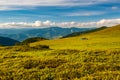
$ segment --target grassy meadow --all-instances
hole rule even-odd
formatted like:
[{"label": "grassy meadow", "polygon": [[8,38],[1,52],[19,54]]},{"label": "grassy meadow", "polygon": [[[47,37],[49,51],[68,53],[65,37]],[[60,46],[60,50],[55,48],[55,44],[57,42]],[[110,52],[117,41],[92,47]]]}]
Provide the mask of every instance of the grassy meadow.
[{"label": "grassy meadow", "polygon": [[[77,50],[82,49],[88,49],[86,50],[91,49],[105,49],[116,48],[120,48],[120,25],[116,26],[111,27],[113,28],[108,28],[104,30],[100,31],[98,31],[88,34],[90,33],[82,35],[75,37],[71,37],[62,39],[48,40],[43,41],[39,42],[37,42],[30,44],[32,46],[41,45],[39,44],[44,45],[49,45],[51,49],[79,49]],[[81,38],[88,38],[88,40],[81,40]]]},{"label": "grassy meadow", "polygon": [[[50,40],[38,41],[33,43],[22,45],[18,45],[10,47],[6,47],[2,46],[0,48],[0,80],[120,80],[120,25],[116,26],[114,26],[110,28],[108,28],[104,30],[86,34],[80,35],[75,37],[71,37],[67,38]],[[81,40],[81,38],[87,38],[87,40]]]}]

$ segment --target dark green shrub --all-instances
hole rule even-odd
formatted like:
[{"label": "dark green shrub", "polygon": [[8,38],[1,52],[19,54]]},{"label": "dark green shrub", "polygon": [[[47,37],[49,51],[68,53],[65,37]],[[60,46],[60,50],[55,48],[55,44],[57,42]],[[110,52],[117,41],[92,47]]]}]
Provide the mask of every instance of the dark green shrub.
[{"label": "dark green shrub", "polygon": [[47,45],[38,45],[31,48],[35,49],[49,49],[49,46]]},{"label": "dark green shrub", "polygon": [[31,50],[30,46],[28,45],[22,45],[20,46],[16,46],[12,48],[14,51],[23,51],[23,52]]}]

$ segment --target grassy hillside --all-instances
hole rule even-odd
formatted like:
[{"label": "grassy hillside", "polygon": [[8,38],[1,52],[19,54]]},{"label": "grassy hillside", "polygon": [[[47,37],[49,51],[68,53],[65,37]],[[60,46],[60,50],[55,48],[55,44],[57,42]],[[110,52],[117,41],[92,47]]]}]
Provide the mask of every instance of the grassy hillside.
[{"label": "grassy hillside", "polygon": [[[70,38],[68,38],[52,40],[39,41],[31,44],[15,46],[11,47],[0,47],[0,79],[3,80],[120,80],[120,25],[112,27],[103,30],[83,35]],[[80,38],[88,38],[84,40]]]},{"label": "grassy hillside", "polygon": [[[120,48],[120,25],[116,25],[118,26],[115,26],[102,30],[87,34],[85,34],[83,35],[70,38],[59,39],[51,40],[44,41],[40,42],[38,42],[31,44],[33,46],[39,44],[43,44],[48,45],[53,49],[105,49],[116,48]],[[88,38],[88,40],[81,40],[81,38]]]},{"label": "grassy hillside", "polygon": [[86,34],[91,33],[102,30],[108,28],[106,26],[102,26],[104,27],[96,28],[94,29],[81,32],[75,32],[62,37],[63,38],[73,37]]},{"label": "grassy hillside", "polygon": [[120,25],[116,25],[118,26],[113,26],[108,28],[101,31],[95,32],[91,34],[95,35],[97,34],[98,35],[107,35],[116,36],[114,37],[119,36],[120,32]]}]

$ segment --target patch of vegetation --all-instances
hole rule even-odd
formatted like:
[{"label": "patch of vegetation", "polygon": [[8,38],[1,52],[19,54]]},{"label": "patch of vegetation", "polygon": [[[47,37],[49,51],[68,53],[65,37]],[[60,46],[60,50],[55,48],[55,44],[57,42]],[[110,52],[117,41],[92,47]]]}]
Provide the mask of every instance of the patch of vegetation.
[{"label": "patch of vegetation", "polygon": [[12,50],[17,51],[21,51],[25,52],[28,51],[41,50],[49,49],[49,46],[45,45],[39,45],[32,47],[28,45],[24,45],[20,46],[17,46],[13,48],[12,49]]},{"label": "patch of vegetation", "polygon": [[51,55],[71,55],[69,54],[73,55],[71,54],[76,54],[80,52],[79,50],[67,49],[68,50],[64,49],[66,50],[56,50],[51,53]]},{"label": "patch of vegetation", "polygon": [[50,49],[48,45],[41,45],[31,46],[27,44],[23,44],[25,45],[20,45],[8,47],[4,47],[0,49],[3,50],[13,51],[17,51],[20,52],[18,51],[22,52],[33,51],[41,50],[45,50]]},{"label": "patch of vegetation", "polygon": [[50,59],[43,61],[45,60],[33,59],[29,59],[22,62],[22,64],[21,64],[24,69],[29,69],[36,68],[40,69],[49,68],[56,68],[61,65],[67,62],[66,60],[60,59],[53,59],[55,58],[52,59],[48,60]]}]

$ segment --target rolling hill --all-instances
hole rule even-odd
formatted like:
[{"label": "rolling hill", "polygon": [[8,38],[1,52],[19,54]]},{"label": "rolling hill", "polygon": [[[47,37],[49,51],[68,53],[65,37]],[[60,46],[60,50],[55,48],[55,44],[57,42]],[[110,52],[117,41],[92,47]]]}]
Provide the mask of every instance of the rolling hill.
[{"label": "rolling hill", "polygon": [[40,37],[31,37],[33,38],[28,38],[22,41],[20,44],[27,44],[39,41],[48,40],[48,39]]},{"label": "rolling hill", "polygon": [[0,45],[5,46],[12,46],[16,44],[17,43],[21,43],[19,41],[5,37],[0,37]]},{"label": "rolling hill", "polygon": [[98,28],[86,31],[80,32],[75,32],[62,37],[62,38],[73,37],[86,34],[92,33],[98,31],[108,28],[105,26]]},{"label": "rolling hill", "polygon": [[91,33],[93,34],[96,35],[94,34],[99,35],[110,35],[119,36],[120,32],[120,25],[115,25],[117,26],[113,26],[103,30],[94,32],[95,33]]}]

